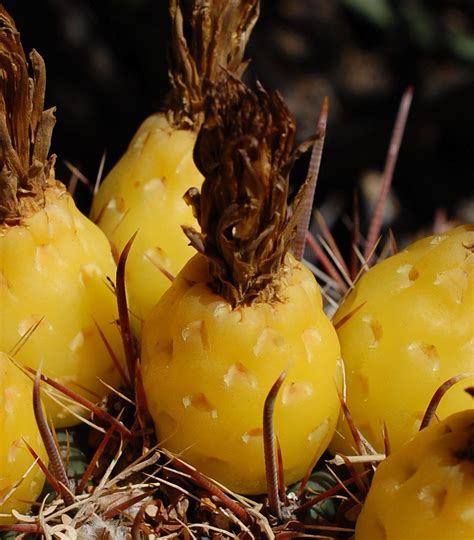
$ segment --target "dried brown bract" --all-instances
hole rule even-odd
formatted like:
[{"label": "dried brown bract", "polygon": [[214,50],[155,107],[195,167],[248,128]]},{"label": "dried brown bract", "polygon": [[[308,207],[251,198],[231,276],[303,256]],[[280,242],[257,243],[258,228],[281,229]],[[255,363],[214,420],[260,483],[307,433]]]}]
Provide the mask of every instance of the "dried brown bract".
[{"label": "dried brown bract", "polygon": [[173,120],[177,127],[194,129],[202,120],[206,81],[218,81],[222,70],[227,69],[237,77],[241,76],[248,64],[243,58],[246,45],[259,14],[259,0],[248,0],[244,2],[237,0],[224,1],[220,0],[195,0],[191,2],[183,0],[170,0],[170,13],[173,27],[172,36],[172,67],[170,71],[172,90],[170,97],[170,105],[174,115]]},{"label": "dried brown bract", "polygon": [[252,302],[264,294],[267,301],[276,298],[279,292],[273,285],[290,245],[294,227],[287,214],[288,164],[292,152],[295,130],[294,122],[286,106],[278,93],[269,94],[259,86],[255,92],[230,76],[209,94],[205,120],[197,140],[194,155],[195,162],[205,178],[201,195],[194,189],[187,191],[187,200],[193,207],[201,228],[201,234],[187,227],[185,231],[195,248],[209,257],[214,279],[213,287],[234,305]]},{"label": "dried brown bract", "polygon": [[0,7],[0,224],[14,225],[44,206],[48,197],[48,190],[64,189],[54,180],[54,156],[48,157],[52,132],[55,123],[54,108],[43,111],[46,79],[44,61],[34,49],[30,55],[32,75],[30,78],[28,63],[14,21],[1,5]]}]

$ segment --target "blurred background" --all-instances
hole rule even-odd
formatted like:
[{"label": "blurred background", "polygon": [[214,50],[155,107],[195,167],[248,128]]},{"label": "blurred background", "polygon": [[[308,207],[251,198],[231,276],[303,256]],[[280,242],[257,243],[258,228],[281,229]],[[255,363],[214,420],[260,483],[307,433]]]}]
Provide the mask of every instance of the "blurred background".
[{"label": "blurred background", "polygon": [[[282,92],[297,120],[299,140],[312,134],[324,95],[330,98],[330,117],[316,200],[335,233],[344,235],[354,190],[359,189],[366,219],[377,190],[379,174],[384,165],[390,135],[402,93],[409,84],[414,86],[415,94],[395,174],[393,193],[386,218],[401,242],[419,232],[431,230],[434,220],[474,221],[473,140],[474,112],[474,2],[470,0],[262,0],[261,15],[247,51],[252,61],[247,77],[251,81],[258,77],[265,87]],[[52,149],[58,156],[58,178],[65,181],[71,176],[63,161],[71,162],[94,181],[103,152],[107,152],[105,172],[117,161],[142,119],[159,108],[168,89],[167,68],[168,13],[166,0],[7,0],[3,3],[16,20],[26,51],[34,47],[44,56],[48,72],[47,106],[57,105],[57,122]],[[296,185],[304,179],[308,158],[300,160],[291,178]],[[90,194],[80,185],[80,203],[86,211]]]}]

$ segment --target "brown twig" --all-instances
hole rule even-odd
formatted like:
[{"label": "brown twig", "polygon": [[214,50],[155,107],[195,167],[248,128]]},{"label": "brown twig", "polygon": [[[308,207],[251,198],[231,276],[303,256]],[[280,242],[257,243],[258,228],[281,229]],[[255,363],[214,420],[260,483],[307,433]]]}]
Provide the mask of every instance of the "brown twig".
[{"label": "brown twig", "polygon": [[350,474],[352,478],[353,478],[359,492],[363,494],[367,494],[369,486],[366,476],[359,473],[353,463],[349,460],[347,456],[340,454],[340,456],[343,461],[346,468]]},{"label": "brown twig", "polygon": [[8,352],[9,356],[13,357],[17,355],[18,353],[37,329],[44,319],[44,315],[36,322],[30,327],[28,329],[19,339],[14,345]]},{"label": "brown twig", "polygon": [[146,453],[150,446],[150,442],[147,430],[148,421],[152,419],[148,406],[146,394],[143,381],[143,377],[140,360],[137,360],[135,367],[136,370],[135,375],[135,396],[137,417],[142,433],[143,447]]},{"label": "brown twig", "polygon": [[93,189],[93,194],[94,196],[98,193],[100,183],[102,178],[106,160],[107,154],[106,150],[104,150],[101,159],[96,177],[95,183]]},{"label": "brown twig", "polygon": [[307,184],[304,201],[304,205],[297,227],[297,231],[293,243],[293,254],[298,261],[303,258],[304,250],[307,239],[307,232],[309,228],[310,220],[312,212],[314,197],[318,178],[325,138],[329,106],[329,99],[325,96],[318,120],[316,134],[316,139],[313,146],[307,176],[305,183]]},{"label": "brown twig", "polygon": [[88,481],[92,474],[94,468],[102,455],[112,436],[115,430],[115,426],[111,425],[96,450],[85,471],[78,486],[77,491],[81,494],[85,488]]},{"label": "brown twig", "polygon": [[93,321],[100,336],[107,350],[114,365],[121,377],[123,381],[128,388],[132,389],[132,385],[131,382],[112,348],[105,335],[98,324],[93,317]]},{"label": "brown twig", "polygon": [[315,215],[323,237],[327,243],[339,265],[343,271],[350,280],[350,272],[345,261],[333,236],[322,213],[318,210],[316,210]]},{"label": "brown twig", "polygon": [[[346,487],[355,483],[355,479],[351,477],[340,484],[337,484],[331,488],[322,493],[318,494],[304,503],[296,510],[296,514],[299,515],[303,514],[309,510],[315,505],[329,498],[338,493]],[[366,472],[362,474],[367,474]]]},{"label": "brown twig", "polygon": [[351,434],[356,445],[356,449],[360,455],[366,455],[367,453],[363,443],[359,432],[353,420],[346,402],[340,390],[336,387],[339,399],[343,413],[350,430]]},{"label": "brown twig", "polygon": [[92,184],[88,178],[74,165],[65,159],[63,162],[66,167],[81,183],[87,187],[88,191],[92,193],[93,192],[93,188]]},{"label": "brown twig", "polygon": [[278,393],[287,375],[288,369],[285,369],[280,375],[271,388],[265,400],[263,415],[263,439],[266,479],[267,487],[269,508],[276,516],[280,520],[282,519],[281,508],[278,485],[278,475],[277,458],[275,444],[275,436],[273,422],[273,417],[275,404]]},{"label": "brown twig", "polygon": [[288,505],[288,500],[286,492],[286,488],[284,478],[283,456],[281,448],[278,437],[276,437],[277,456],[278,482],[279,495],[281,503],[284,505]]},{"label": "brown twig", "polygon": [[131,330],[127,299],[126,294],[125,277],[125,273],[127,258],[133,243],[139,231],[136,231],[127,243],[120,255],[117,267],[116,278],[116,289],[119,318],[119,323],[128,370],[129,380],[134,383],[135,370],[135,366],[138,356],[136,349],[135,344]]},{"label": "brown twig", "polygon": [[162,265],[161,265],[155,260],[147,254],[145,252],[145,256],[149,262],[155,266],[171,283],[175,280],[175,276],[170,272]]},{"label": "brown twig", "polygon": [[443,383],[436,391],[430,401],[423,418],[419,429],[420,431],[425,428],[430,424],[434,417],[436,413],[437,408],[441,400],[449,389],[458,382],[466,378],[474,376],[474,372],[466,372],[459,374],[452,377]]},{"label": "brown twig", "polygon": [[127,509],[146,498],[151,496],[157,491],[157,487],[152,489],[131,498],[107,510],[102,516],[104,520],[108,520],[120,515],[123,511]]},{"label": "brown twig", "polygon": [[342,318],[334,324],[335,329],[338,330],[345,324],[363,307],[364,307],[367,302],[365,301],[360,304],[354,308]]},{"label": "brown twig", "polygon": [[61,493],[61,489],[59,484],[53,474],[49,470],[47,466],[39,456],[34,449],[28,442],[26,439],[22,439],[24,443],[42,471],[53,489],[59,494]]},{"label": "brown twig", "polygon": [[69,181],[67,184],[67,189],[71,196],[74,197],[78,182],[78,178],[76,174],[72,173]]},{"label": "brown twig", "polygon": [[74,504],[74,498],[66,471],[58,449],[55,443],[43,412],[40,394],[40,385],[41,375],[39,370],[37,370],[33,388],[33,406],[36,422],[47,453],[50,461],[50,465],[58,484],[62,498],[67,506]]},{"label": "brown twig", "polygon": [[40,524],[34,523],[18,523],[16,524],[0,524],[0,532],[16,532],[24,534],[35,534],[40,535],[44,534],[43,528]]},{"label": "brown twig", "polygon": [[141,506],[134,519],[131,528],[131,534],[132,540],[142,540],[141,528],[145,514],[146,508],[148,503],[146,503]]},{"label": "brown twig", "polygon": [[251,521],[251,517],[247,510],[223,492],[219,487],[190,465],[175,456],[170,456],[172,463],[180,470],[188,474],[193,481],[210,494],[214,496],[219,500],[246,525],[249,525]]},{"label": "brown twig", "polygon": [[392,244],[390,238],[386,239],[379,254],[377,259],[377,263],[379,263],[384,260],[391,255],[392,249]]},{"label": "brown twig", "polygon": [[306,238],[308,245],[313,252],[316,257],[319,261],[321,265],[330,277],[335,281],[342,292],[345,293],[348,289],[347,285],[342,278],[339,273],[335,266],[326,254],[323,249],[319,244],[312,234],[308,230]]},{"label": "brown twig", "polygon": [[[39,374],[42,381],[61,392],[63,394],[70,398],[100,418],[115,426],[115,428],[127,438],[131,438],[132,436],[130,430],[108,412],[79,394],[57,382],[43,374]],[[24,365],[24,369],[36,376],[38,375],[38,371]]]},{"label": "brown twig", "polygon": [[364,259],[368,261],[370,252],[372,251],[380,234],[382,222],[383,214],[392,181],[400,147],[402,140],[413,95],[413,87],[408,87],[403,94],[402,98],[393,130],[382,178],[382,183],[369,228],[366,245],[364,251]]},{"label": "brown twig", "polygon": [[318,240],[321,245],[329,256],[332,261],[342,277],[346,284],[346,287],[353,288],[354,284],[345,269],[341,264],[337,256],[333,251],[331,247],[327,242],[324,236],[318,235]]},{"label": "brown twig", "polygon": [[397,254],[399,250],[398,246],[397,241],[394,234],[392,229],[390,227],[389,232],[389,236],[391,247],[392,253],[393,255]]}]

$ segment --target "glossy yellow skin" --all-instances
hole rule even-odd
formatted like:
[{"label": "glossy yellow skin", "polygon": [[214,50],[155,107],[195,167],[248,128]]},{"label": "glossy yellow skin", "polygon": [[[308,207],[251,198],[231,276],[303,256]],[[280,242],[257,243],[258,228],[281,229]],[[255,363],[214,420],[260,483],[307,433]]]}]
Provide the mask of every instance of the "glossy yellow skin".
[{"label": "glossy yellow skin", "polygon": [[210,290],[207,259],[197,254],[185,267],[151,313],[144,326],[142,344],[144,384],[150,411],[154,419],[159,441],[168,449],[181,455],[183,459],[236,492],[254,494],[266,492],[262,435],[263,404],[271,387],[283,370],[290,368],[277,399],[274,418],[276,433],[282,449],[286,484],[295,482],[303,476],[314,457],[321,455],[332,437],[339,411],[336,383],[340,379],[339,346],[335,331],[323,312],[320,292],[313,275],[289,255],[281,290],[281,302],[255,304],[251,307],[232,308],[223,298]]},{"label": "glossy yellow skin", "polygon": [[[385,421],[392,450],[398,448],[418,431],[423,415],[434,392],[446,379],[463,372],[473,372],[474,366],[474,225],[464,225],[437,236],[428,237],[414,243],[405,250],[373,267],[362,277],[334,317],[335,325],[359,305],[364,304],[338,331],[346,372],[348,406],[356,425],[377,451],[383,452],[382,426]],[[471,406],[471,398],[462,390],[466,385],[474,384],[474,377],[451,388],[441,402],[438,411],[440,419]],[[337,436],[331,446],[332,450],[348,454],[355,454],[353,442],[346,424],[341,418],[338,429],[345,438]]]},{"label": "glossy yellow skin", "polygon": [[[78,210],[69,194],[65,193],[51,201],[44,208],[25,220],[24,225],[0,229],[0,351],[11,352],[22,337],[39,321],[39,326],[14,356],[18,361],[33,368],[41,367],[43,373],[93,401],[97,401],[109,391],[98,379],[99,378],[114,386],[119,385],[120,377],[94,323],[99,326],[118,358],[123,357],[120,333],[114,322],[117,317],[116,300],[106,281],[106,277],[115,278],[115,266],[108,242],[102,231]],[[43,399],[45,407],[57,428],[77,424],[79,420],[45,395]],[[85,414],[83,409],[70,405],[75,410]],[[79,384],[94,393],[80,389]]]},{"label": "glossy yellow skin", "polygon": [[46,477],[36,463],[31,470],[10,497],[6,498],[13,485],[20,481],[34,461],[32,455],[24,443],[25,439],[47,466],[48,460],[35,420],[32,403],[33,387],[32,381],[15,366],[6,354],[0,352],[0,501],[0,525],[17,521],[14,517],[1,516],[1,514],[8,514],[14,509],[21,513],[27,512],[32,502],[36,500],[42,489]]},{"label": "glossy yellow skin", "polygon": [[[429,426],[381,463],[377,469],[372,485],[356,526],[355,540],[469,540],[474,538],[474,508],[473,504],[474,468],[473,456],[474,422],[474,410],[470,409],[450,416],[440,423]],[[471,460],[459,458],[459,452],[465,452],[471,444]]]},{"label": "glossy yellow skin", "polygon": [[133,327],[140,334],[143,321],[164,292],[170,285],[170,280],[159,270],[161,266],[174,277],[195,252],[181,229],[182,225],[198,227],[191,210],[183,200],[183,196],[190,187],[200,187],[203,179],[194,164],[192,156],[196,133],[190,130],[179,130],[172,127],[164,114],[155,114],[147,119],[138,130],[125,153],[102,183],[93,203],[91,217],[103,230],[111,242],[114,253],[117,257],[134,233],[139,231],[127,260],[126,282]]}]

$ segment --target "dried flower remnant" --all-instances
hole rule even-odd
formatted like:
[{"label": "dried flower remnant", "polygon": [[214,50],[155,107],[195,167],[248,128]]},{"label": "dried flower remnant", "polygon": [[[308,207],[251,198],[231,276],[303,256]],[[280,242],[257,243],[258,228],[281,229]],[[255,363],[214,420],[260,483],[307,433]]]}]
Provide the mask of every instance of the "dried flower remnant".
[{"label": "dried flower remnant", "polygon": [[200,187],[203,180],[192,159],[192,153],[198,131],[203,119],[203,106],[209,81],[216,82],[224,72],[229,71],[239,78],[248,63],[243,58],[246,44],[259,13],[259,0],[223,2],[219,0],[193,0],[189,2],[170,0],[171,30],[171,58],[170,77],[172,89],[163,110],[147,118],[139,128],[125,153],[102,183],[93,201],[91,216],[104,231],[118,256],[132,236],[138,232],[129,256],[125,278],[131,313],[131,323],[136,336],[140,335],[143,321],[178,272],[194,253],[181,230],[182,225],[193,226],[195,222],[191,210],[183,200],[183,193],[192,186]]}]

